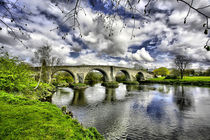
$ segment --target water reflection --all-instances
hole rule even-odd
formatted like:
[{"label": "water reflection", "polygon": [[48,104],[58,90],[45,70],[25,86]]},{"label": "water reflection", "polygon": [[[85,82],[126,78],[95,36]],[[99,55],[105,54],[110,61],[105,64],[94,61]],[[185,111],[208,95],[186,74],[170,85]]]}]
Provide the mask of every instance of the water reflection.
[{"label": "water reflection", "polygon": [[184,110],[190,110],[192,107],[194,101],[193,101],[194,99],[192,94],[186,91],[185,92],[184,86],[175,86],[174,91],[174,95],[173,97],[174,101],[177,105],[179,109],[179,110],[183,111]]},{"label": "water reflection", "polygon": [[116,101],[116,93],[115,95],[116,91],[115,93],[115,88],[106,88],[105,96],[106,94],[104,102],[109,102]]},{"label": "water reflection", "polygon": [[71,105],[76,105],[80,106],[88,104],[87,103],[87,101],[85,96],[84,89],[80,90],[75,90],[73,95],[73,99],[72,100]]},{"label": "water reflection", "polygon": [[210,139],[210,134],[208,133],[210,130],[210,114],[209,110],[210,106],[210,88],[183,86],[157,85],[159,84],[133,86],[120,84],[119,88],[106,88],[98,84],[95,85],[84,90],[76,90],[74,91],[68,88],[61,88],[53,95],[52,102],[60,107],[65,105],[84,126],[89,127],[96,127],[100,133],[104,135],[106,139]]}]

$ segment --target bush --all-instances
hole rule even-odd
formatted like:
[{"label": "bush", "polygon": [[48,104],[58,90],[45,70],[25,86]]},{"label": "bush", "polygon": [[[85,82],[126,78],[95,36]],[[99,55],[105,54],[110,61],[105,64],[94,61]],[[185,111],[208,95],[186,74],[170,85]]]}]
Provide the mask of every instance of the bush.
[{"label": "bush", "polygon": [[76,89],[84,89],[88,87],[86,84],[82,83],[74,83],[70,85],[71,88]]},{"label": "bush", "polygon": [[118,75],[115,77],[117,82],[121,82],[126,81],[126,77],[123,73],[123,75]]},{"label": "bush", "polygon": [[101,73],[97,72],[89,72],[85,78],[85,83],[91,85],[93,85],[97,83],[102,82],[104,77],[103,76]]},{"label": "bush", "polygon": [[123,81],[124,84],[131,85],[138,85],[140,83],[137,81]]},{"label": "bush", "polygon": [[54,91],[54,86],[50,85],[46,83],[40,83],[38,88],[35,91],[34,89],[37,85],[37,81],[32,77],[33,73],[28,65],[22,62],[16,57],[11,57],[7,54],[4,55],[0,57],[0,90],[2,90],[13,93],[19,93],[24,95],[24,96],[36,99],[45,98],[46,96],[50,96],[52,95],[51,91]]},{"label": "bush", "polygon": [[103,86],[111,88],[117,88],[119,85],[119,83],[114,81],[110,82],[103,82],[102,85]]},{"label": "bush", "polygon": [[178,79],[179,77],[175,75],[169,75],[164,78],[166,79]]},{"label": "bush", "polygon": [[52,83],[54,86],[67,87],[72,83],[74,82],[74,80],[71,74],[68,74],[70,73],[63,71],[59,71],[61,72],[58,72],[53,76]]},{"label": "bush", "polygon": [[5,56],[0,57],[0,90],[4,90],[8,92],[24,92],[35,80],[31,77],[32,73],[29,69],[28,65],[27,65],[24,63],[19,61],[18,58],[14,57],[10,58],[8,54],[3,55]]}]

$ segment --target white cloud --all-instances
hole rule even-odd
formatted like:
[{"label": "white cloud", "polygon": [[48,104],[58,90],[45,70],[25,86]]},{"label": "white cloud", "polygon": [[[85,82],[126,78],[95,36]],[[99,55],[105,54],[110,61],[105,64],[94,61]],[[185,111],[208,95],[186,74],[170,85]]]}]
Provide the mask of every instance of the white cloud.
[{"label": "white cloud", "polygon": [[[135,22],[136,26],[135,28],[132,19],[125,19],[124,21],[117,16],[113,25],[113,35],[109,36],[110,32],[104,28],[104,20],[100,17],[94,11],[87,7],[87,3],[83,4],[85,13],[81,11],[79,14],[80,29],[83,36],[81,39],[88,47],[88,49],[83,49],[81,44],[73,39],[73,34],[78,38],[80,32],[77,28],[73,33],[72,31],[67,35],[65,40],[62,40],[62,36],[60,30],[49,31],[57,26],[55,23],[62,20],[63,15],[58,7],[54,6],[49,0],[44,1],[40,0],[21,0],[19,1],[25,3],[34,14],[29,17],[29,21],[24,21],[29,25],[25,27],[28,32],[29,37],[24,38],[24,43],[30,47],[30,49],[26,49],[16,40],[10,39],[13,37],[10,37],[4,28],[0,33],[0,44],[6,46],[8,51],[13,55],[16,55],[28,60],[32,56],[34,51],[39,47],[47,43],[53,46],[53,54],[59,57],[63,57],[65,64],[73,65],[84,64],[91,64],[132,66],[138,62],[147,67],[152,67],[165,66],[170,67],[173,60],[173,56],[177,54],[184,54],[197,61],[199,61],[192,66],[196,67],[200,66],[205,67],[210,60],[210,52],[207,52],[203,47],[208,38],[203,33],[204,28],[202,27],[203,19],[200,15],[192,11],[187,20],[186,24],[183,23],[188,9],[185,5],[176,1],[166,0],[159,1],[153,6],[162,10],[172,10],[171,14],[168,18],[166,13],[157,13],[151,16],[148,23],[136,20]],[[140,46],[143,42],[153,38],[156,37],[160,40],[160,45],[156,45],[157,49],[144,49],[149,46],[142,46],[134,53],[128,52],[130,46]],[[197,0],[193,2],[197,7],[201,7],[208,3],[208,0],[200,1]],[[53,14],[58,19],[50,19],[45,16],[47,15],[40,14],[40,11],[44,11],[49,14]],[[146,1],[144,0],[136,6],[139,10],[143,12]],[[69,55],[70,52],[80,52],[79,56],[75,58],[71,58]],[[66,10],[70,9],[68,5],[62,4],[62,8]],[[120,32],[125,21],[127,23],[127,27]],[[135,38],[131,39],[133,27],[134,27],[134,31]],[[15,25],[8,20],[5,21],[12,26]],[[122,59],[114,59],[114,57],[119,57]],[[71,23],[68,22],[63,25],[68,25]],[[137,29],[140,25],[141,29]],[[204,11],[207,13],[210,11]]]}]

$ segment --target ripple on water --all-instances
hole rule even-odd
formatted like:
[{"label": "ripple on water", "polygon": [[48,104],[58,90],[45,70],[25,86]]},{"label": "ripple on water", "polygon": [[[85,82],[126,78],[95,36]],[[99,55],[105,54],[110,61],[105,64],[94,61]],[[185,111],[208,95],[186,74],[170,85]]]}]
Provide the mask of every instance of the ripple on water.
[{"label": "ripple on water", "polygon": [[69,89],[61,90],[54,94],[52,99],[53,103],[60,107],[66,105],[73,113],[76,118],[86,127],[96,127],[99,132],[104,135],[106,139],[124,139],[128,140],[147,139],[162,139],[160,140],[169,139],[197,139],[202,140],[210,139],[210,110],[209,112],[210,104],[210,93],[209,95],[210,88],[183,86],[159,85],[158,84],[152,85],[142,85],[142,86],[133,88],[120,84],[119,88],[115,89],[107,89],[99,85],[86,89],[83,93],[76,92]]}]

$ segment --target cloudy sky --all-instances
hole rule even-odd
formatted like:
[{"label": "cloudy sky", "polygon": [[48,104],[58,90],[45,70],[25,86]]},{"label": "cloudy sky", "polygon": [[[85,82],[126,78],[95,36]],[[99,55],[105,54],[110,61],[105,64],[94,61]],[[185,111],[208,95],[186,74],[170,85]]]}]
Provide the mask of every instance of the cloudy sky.
[{"label": "cloudy sky", "polygon": [[[204,17],[191,10],[186,24],[184,24],[184,19],[187,14],[188,9],[186,5],[176,0],[157,0],[157,2],[151,4],[151,11],[149,16],[143,16],[144,10],[147,0],[143,0],[138,4],[135,5],[140,13],[135,13],[134,19],[129,10],[120,6],[117,11],[109,1],[103,2],[103,0],[88,0],[80,3],[81,9],[78,14],[79,28],[72,29],[73,20],[71,18],[65,23],[65,13],[71,10],[74,6],[76,0],[71,0],[65,4],[65,0],[60,1],[52,0],[19,0],[17,5],[21,7],[25,7],[23,11],[13,10],[15,17],[22,17],[18,22],[18,25],[7,18],[2,16],[5,11],[4,7],[0,6],[1,19],[14,29],[18,38],[24,42],[28,49],[10,34],[4,24],[0,22],[0,45],[4,47],[11,55],[20,57],[26,61],[29,62],[38,48],[46,44],[52,45],[52,54],[63,59],[65,65],[79,65],[83,64],[92,65],[114,65],[132,67],[136,64],[149,68],[157,68],[163,66],[172,68],[174,56],[179,54],[189,56],[193,61],[191,68],[206,68],[210,67],[210,51],[207,51],[203,48],[210,36],[203,33],[205,29],[202,25],[205,21]],[[210,0],[194,0],[193,4],[196,8],[210,5]],[[201,10],[205,13],[210,16],[210,7]],[[17,30],[22,26],[23,35]],[[50,31],[58,26],[60,28]],[[61,38],[66,34],[65,40]],[[109,15],[111,18],[103,18]]]}]

